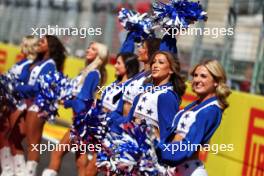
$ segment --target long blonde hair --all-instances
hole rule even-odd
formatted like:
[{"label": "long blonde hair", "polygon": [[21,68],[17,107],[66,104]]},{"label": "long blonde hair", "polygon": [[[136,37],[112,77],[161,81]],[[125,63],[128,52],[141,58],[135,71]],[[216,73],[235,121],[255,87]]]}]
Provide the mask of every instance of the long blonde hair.
[{"label": "long blonde hair", "polygon": [[37,51],[38,39],[33,36],[27,36],[22,39],[21,48],[21,52],[25,54],[27,58],[33,60],[35,59],[37,55]]},{"label": "long blonde hair", "polygon": [[97,55],[95,59],[88,65],[84,68],[81,74],[82,74],[82,79],[81,83],[83,82],[85,78],[88,74],[90,72],[96,69],[98,69],[101,75],[100,84],[101,85],[103,85],[106,81],[107,78],[105,66],[107,64],[109,55],[108,47],[105,45],[101,43],[97,42],[91,42],[90,45],[95,44],[97,51]]},{"label": "long blonde hair", "polygon": [[229,104],[226,99],[231,94],[231,90],[230,89],[227,85],[226,83],[227,79],[225,71],[221,64],[216,60],[205,60],[198,64],[192,69],[191,74],[193,76],[194,76],[195,70],[200,66],[204,66],[209,72],[212,76],[215,82],[219,84],[217,85],[216,90],[216,96],[219,102],[220,106],[224,109],[226,109],[229,105]]}]

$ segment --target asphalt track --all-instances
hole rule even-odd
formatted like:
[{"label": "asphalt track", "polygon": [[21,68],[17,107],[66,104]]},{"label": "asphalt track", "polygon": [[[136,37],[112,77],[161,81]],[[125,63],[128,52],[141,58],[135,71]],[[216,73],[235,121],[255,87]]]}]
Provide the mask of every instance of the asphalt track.
[{"label": "asphalt track", "polygon": [[[69,152],[64,156],[62,160],[62,164],[60,170],[58,174],[58,176],[78,176],[77,169],[76,171],[75,158],[75,154],[71,152]],[[47,168],[48,165],[50,160],[50,156],[51,152],[45,151],[40,156],[40,162],[37,169],[37,175],[35,176],[41,176],[42,173],[45,168]],[[42,139],[41,144],[47,144],[48,142],[48,140],[44,139]],[[105,176],[101,173],[98,173],[97,176]]]}]

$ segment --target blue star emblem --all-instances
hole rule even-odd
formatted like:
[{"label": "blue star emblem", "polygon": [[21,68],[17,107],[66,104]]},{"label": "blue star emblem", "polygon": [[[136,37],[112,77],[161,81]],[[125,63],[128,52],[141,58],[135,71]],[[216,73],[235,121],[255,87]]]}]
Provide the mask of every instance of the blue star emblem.
[{"label": "blue star emblem", "polygon": [[153,112],[151,109],[148,109],[147,112],[147,114],[151,115]]},{"label": "blue star emblem", "polygon": [[186,124],[182,122],[181,124],[180,124],[182,129],[184,129],[186,125]]},{"label": "blue star emblem", "polygon": [[147,98],[145,97],[143,97],[142,100],[144,102],[146,102]]}]

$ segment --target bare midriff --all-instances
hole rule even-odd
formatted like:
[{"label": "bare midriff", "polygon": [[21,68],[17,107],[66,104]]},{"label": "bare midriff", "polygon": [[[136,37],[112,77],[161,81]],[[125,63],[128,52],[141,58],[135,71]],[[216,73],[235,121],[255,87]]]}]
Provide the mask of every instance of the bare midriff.
[{"label": "bare midriff", "polygon": [[123,115],[126,116],[128,115],[130,110],[132,106],[132,104],[126,101],[124,101],[123,110]]},{"label": "bare midriff", "polygon": [[110,110],[104,107],[103,106],[102,111],[106,113],[110,112]]}]

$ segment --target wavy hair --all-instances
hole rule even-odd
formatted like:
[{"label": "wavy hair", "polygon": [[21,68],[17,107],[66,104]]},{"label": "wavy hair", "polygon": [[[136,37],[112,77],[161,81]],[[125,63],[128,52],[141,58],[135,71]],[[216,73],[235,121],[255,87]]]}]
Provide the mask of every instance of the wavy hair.
[{"label": "wavy hair", "polygon": [[146,45],[148,53],[148,63],[151,63],[152,62],[153,54],[159,50],[161,39],[157,38],[149,38],[151,39],[146,39],[144,42]]},{"label": "wavy hair", "polygon": [[[126,72],[128,79],[132,77],[138,73],[139,71],[139,62],[137,58],[138,58],[138,56],[132,53],[119,53],[116,58],[121,57],[121,58],[124,63],[126,70]],[[120,77],[117,78],[119,81],[123,79]]]},{"label": "wavy hair", "polygon": [[[63,68],[66,57],[66,50],[64,46],[60,40],[59,39],[59,38],[53,35],[45,35],[44,37],[47,39],[48,47],[49,58],[51,58],[55,61],[56,67],[58,71],[63,71]],[[38,62],[43,60],[45,53],[39,53],[38,51],[36,59],[34,61],[31,65],[35,65]]]},{"label": "wavy hair", "polygon": [[[184,95],[186,88],[185,80],[184,79],[181,75],[180,73],[181,69],[179,61],[176,57],[169,52],[163,51],[158,51],[154,53],[151,60],[152,60],[151,65],[152,66],[154,58],[159,54],[163,54],[167,59],[170,64],[170,67],[173,73],[172,73],[170,78],[169,81],[170,82],[173,84],[173,90],[176,92],[180,99]],[[153,82],[153,80],[151,77],[150,79],[146,80],[146,82]]]},{"label": "wavy hair", "polygon": [[64,46],[60,40],[59,41],[58,37],[51,35],[47,35],[45,36],[47,40],[49,53],[49,57],[53,59],[55,61],[57,69],[62,72],[64,64],[66,57],[66,50]]},{"label": "wavy hair", "polygon": [[227,79],[225,71],[221,64],[216,60],[205,60],[195,66],[194,67],[191,72],[191,75],[194,76],[195,70],[200,66],[204,66],[209,72],[217,84],[216,91],[215,89],[216,96],[222,108],[225,109],[229,106],[229,104],[226,99],[231,94],[231,90],[230,89],[227,85],[226,83]]},{"label": "wavy hair", "polygon": [[89,46],[93,44],[95,44],[95,46],[97,50],[97,54],[95,59],[88,65],[85,68],[82,72],[83,81],[89,72],[95,70],[93,69],[98,69],[101,75],[100,84],[101,85],[105,84],[105,83],[107,79],[107,74],[106,69],[105,67],[108,62],[109,54],[108,47],[104,44],[97,42],[91,42]]}]

